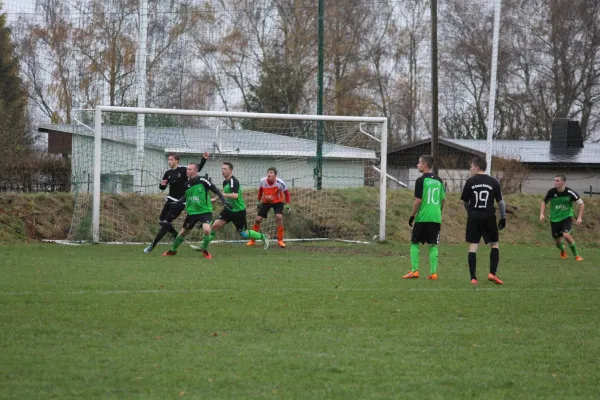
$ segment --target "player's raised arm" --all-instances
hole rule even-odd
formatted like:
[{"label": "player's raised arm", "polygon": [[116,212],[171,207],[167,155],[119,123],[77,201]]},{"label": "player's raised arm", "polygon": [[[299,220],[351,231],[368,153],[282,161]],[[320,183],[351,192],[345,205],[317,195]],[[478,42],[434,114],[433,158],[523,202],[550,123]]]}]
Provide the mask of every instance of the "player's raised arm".
[{"label": "player's raised arm", "polygon": [[199,163],[198,164],[198,172],[200,172],[206,163],[210,156],[209,152],[205,152],[202,157]]}]

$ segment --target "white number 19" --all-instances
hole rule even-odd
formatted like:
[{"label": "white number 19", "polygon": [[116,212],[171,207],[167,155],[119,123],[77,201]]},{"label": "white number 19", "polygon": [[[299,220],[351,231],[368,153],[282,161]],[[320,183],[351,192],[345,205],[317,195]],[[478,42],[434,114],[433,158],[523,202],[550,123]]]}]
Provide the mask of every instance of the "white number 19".
[{"label": "white number 19", "polygon": [[487,207],[487,203],[489,196],[489,192],[487,191],[481,191],[479,192],[475,191],[476,202],[475,203],[475,208],[481,208],[485,209]]}]

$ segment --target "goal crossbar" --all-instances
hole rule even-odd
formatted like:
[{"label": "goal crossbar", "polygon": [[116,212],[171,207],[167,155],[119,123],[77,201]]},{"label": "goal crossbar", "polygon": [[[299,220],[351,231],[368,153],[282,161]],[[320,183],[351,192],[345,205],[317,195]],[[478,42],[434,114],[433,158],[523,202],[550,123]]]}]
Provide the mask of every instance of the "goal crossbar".
[{"label": "goal crossbar", "polygon": [[[168,109],[109,106],[96,106],[94,114],[94,158],[93,181],[92,226],[92,243],[100,243],[100,214],[101,192],[101,167],[102,145],[102,112],[169,115],[190,116],[259,119],[294,120],[325,121],[356,122],[380,123],[382,127],[380,143],[379,206],[379,229],[378,240],[383,242],[386,238],[385,226],[386,216],[387,178],[387,139],[388,135],[387,128],[388,119],[384,117],[331,116],[319,115],[294,114],[256,113],[195,110]],[[144,140],[141,136],[137,141],[138,151],[140,146],[143,153]],[[360,128],[361,133],[371,136],[365,132]]]}]

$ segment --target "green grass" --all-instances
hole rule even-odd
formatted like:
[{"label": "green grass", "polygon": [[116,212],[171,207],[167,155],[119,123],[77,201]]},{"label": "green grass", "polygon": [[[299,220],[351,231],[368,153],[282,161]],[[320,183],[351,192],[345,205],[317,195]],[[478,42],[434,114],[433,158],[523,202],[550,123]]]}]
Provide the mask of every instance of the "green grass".
[{"label": "green grass", "polygon": [[[239,245],[213,245],[213,260],[204,260],[184,244],[176,258],[159,257],[166,245],[145,256],[141,246],[74,246],[40,245],[0,246],[0,326],[0,398],[17,399],[176,399],[181,398],[214,399],[284,398],[289,399],[465,399],[535,399],[596,398],[600,390],[596,367],[600,348],[598,278],[600,249],[581,248],[585,262],[559,259],[557,250],[549,246],[502,246],[499,275],[506,284],[498,287],[486,281],[489,249],[479,249],[479,285],[475,289],[469,284],[465,246],[441,246],[438,281],[399,279],[409,268],[407,245],[290,244],[286,250],[250,248]],[[422,247],[422,274],[427,275],[426,248]]]}]

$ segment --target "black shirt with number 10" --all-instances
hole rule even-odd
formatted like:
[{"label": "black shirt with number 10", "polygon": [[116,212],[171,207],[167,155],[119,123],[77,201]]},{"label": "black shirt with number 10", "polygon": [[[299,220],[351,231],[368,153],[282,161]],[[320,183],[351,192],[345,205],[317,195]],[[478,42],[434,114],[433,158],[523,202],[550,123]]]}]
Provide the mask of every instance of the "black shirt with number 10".
[{"label": "black shirt with number 10", "polygon": [[466,182],[462,192],[461,199],[463,202],[468,203],[469,212],[474,211],[495,215],[494,199],[497,203],[503,199],[500,184],[496,179],[486,174],[476,174],[468,179]]}]

